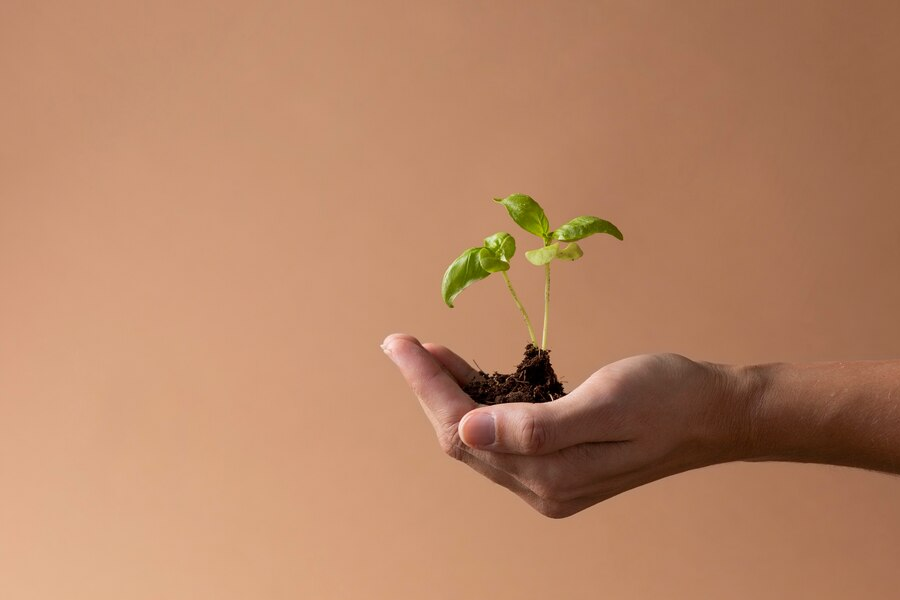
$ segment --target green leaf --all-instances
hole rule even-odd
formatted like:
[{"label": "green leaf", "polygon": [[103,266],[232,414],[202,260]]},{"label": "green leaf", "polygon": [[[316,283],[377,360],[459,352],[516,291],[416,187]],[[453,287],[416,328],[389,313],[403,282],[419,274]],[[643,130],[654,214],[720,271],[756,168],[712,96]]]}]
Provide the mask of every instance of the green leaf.
[{"label": "green leaf", "polygon": [[583,251],[577,243],[570,243],[565,248],[558,251],[556,255],[557,259],[573,261],[583,256]]},{"label": "green leaf", "polygon": [[512,219],[521,227],[525,230],[545,240],[549,237],[549,224],[546,216],[543,210],[538,203],[528,196],[523,194],[515,194],[502,199],[495,199],[495,201],[504,205]]},{"label": "green leaf", "polygon": [[510,267],[509,263],[497,257],[487,248],[481,248],[478,257],[481,267],[489,273],[508,270]]},{"label": "green leaf", "polygon": [[552,261],[556,257],[559,250],[559,244],[555,243],[535,250],[527,251],[525,254],[527,260],[531,263],[537,266],[542,266]]},{"label": "green leaf", "polygon": [[516,249],[516,243],[514,238],[510,234],[503,232],[498,232],[484,239],[484,247],[489,250],[494,256],[499,258],[508,262],[514,256]]},{"label": "green leaf", "polygon": [[491,274],[480,265],[479,254],[484,248],[479,247],[467,249],[448,267],[443,277],[442,286],[442,293],[445,303],[452,309],[454,299],[467,287],[475,282],[487,277]]},{"label": "green leaf", "polygon": [[551,237],[556,240],[570,242],[580,240],[594,234],[601,233],[607,233],[620,240],[623,240],[623,235],[616,226],[609,222],[592,216],[581,216],[573,219],[552,232]]}]

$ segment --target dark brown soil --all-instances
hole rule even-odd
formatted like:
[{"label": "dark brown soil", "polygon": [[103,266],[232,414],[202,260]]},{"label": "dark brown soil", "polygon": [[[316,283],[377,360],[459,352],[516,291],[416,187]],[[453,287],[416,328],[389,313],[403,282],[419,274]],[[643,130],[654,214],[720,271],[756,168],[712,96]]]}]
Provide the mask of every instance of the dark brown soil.
[{"label": "dark brown soil", "polygon": [[488,405],[516,402],[542,403],[557,399],[565,395],[563,386],[558,379],[551,364],[548,351],[540,349],[529,343],[525,348],[524,358],[513,374],[496,373],[489,375],[481,370],[477,377],[462,389],[478,403]]}]

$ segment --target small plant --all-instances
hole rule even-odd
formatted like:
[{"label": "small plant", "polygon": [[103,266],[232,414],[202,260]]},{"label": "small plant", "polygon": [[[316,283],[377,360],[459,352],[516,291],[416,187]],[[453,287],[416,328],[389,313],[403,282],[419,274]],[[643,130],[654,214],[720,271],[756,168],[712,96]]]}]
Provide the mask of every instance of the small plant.
[{"label": "small plant", "polygon": [[[609,222],[592,216],[579,216],[551,231],[545,212],[535,200],[525,194],[515,194],[494,201],[504,206],[515,223],[542,241],[541,247],[525,252],[525,257],[531,264],[543,267],[545,284],[543,325],[540,347],[538,344],[530,318],[513,287],[508,274],[510,262],[516,251],[516,240],[507,232],[499,232],[485,238],[482,246],[467,249],[447,268],[442,281],[442,293],[445,303],[452,309],[455,298],[468,286],[497,272],[502,274],[513,299],[525,322],[532,343],[526,348],[526,358],[514,375],[493,374],[493,383],[521,383],[524,378],[532,387],[559,388],[559,394],[536,388],[533,401],[545,401],[561,396],[563,392],[549,363],[547,341],[550,300],[550,281],[551,263],[555,260],[573,261],[583,257],[583,252],[577,241],[599,233],[606,233],[622,241],[623,235],[616,226]],[[523,393],[520,388],[512,396],[504,392],[505,400],[497,390],[467,390],[478,401],[488,404],[523,400]],[[538,363],[547,363],[540,368],[549,370],[549,374],[535,373]],[[535,382],[546,375],[544,384]],[[532,364],[526,365],[530,358]]]}]

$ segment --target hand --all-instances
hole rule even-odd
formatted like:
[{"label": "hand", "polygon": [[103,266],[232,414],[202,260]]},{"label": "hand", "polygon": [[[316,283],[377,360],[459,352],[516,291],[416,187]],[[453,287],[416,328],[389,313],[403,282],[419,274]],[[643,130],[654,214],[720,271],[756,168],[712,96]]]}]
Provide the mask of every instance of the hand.
[{"label": "hand", "polygon": [[490,406],[477,405],[460,387],[478,374],[461,358],[443,346],[420,343],[409,335],[393,334],[382,345],[414,391],[433,426],[444,452],[511,490],[546,517],[564,518],[620,493],[667,476],[708,465],[741,458],[748,428],[733,399],[743,398],[749,384],[729,367],[697,362],[672,354],[634,356],[605,366],[562,399],[543,404],[514,403]]}]

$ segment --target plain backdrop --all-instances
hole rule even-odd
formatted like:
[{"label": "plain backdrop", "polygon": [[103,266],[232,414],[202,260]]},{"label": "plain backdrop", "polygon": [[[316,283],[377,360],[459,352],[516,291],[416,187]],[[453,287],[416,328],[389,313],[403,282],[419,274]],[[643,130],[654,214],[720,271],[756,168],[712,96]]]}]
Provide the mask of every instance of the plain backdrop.
[{"label": "plain backdrop", "polygon": [[[440,300],[440,275],[459,251],[512,224],[491,198],[523,191],[546,205],[552,225],[584,213],[612,220],[625,232],[624,243],[605,236],[584,241],[585,258],[555,269],[550,337],[555,366],[570,387],[609,361],[637,353],[672,350],[697,359],[733,363],[900,358],[900,5],[893,1],[301,2],[34,2],[0,2],[0,597],[7,599],[170,599],[895,598],[900,581],[900,478],[850,469],[788,464],[730,464],[682,474],[629,492],[564,521],[546,520],[509,493],[442,455],[416,400],[378,347],[385,335],[399,330],[445,344],[489,370],[510,370],[520,357],[527,334],[500,279],[467,289],[451,312]],[[541,272],[522,261],[510,272],[527,307],[540,314]]]}]

